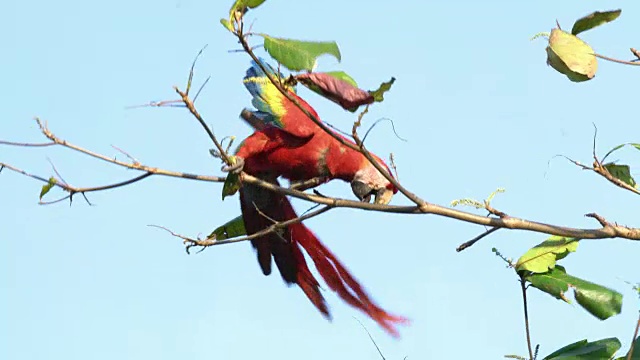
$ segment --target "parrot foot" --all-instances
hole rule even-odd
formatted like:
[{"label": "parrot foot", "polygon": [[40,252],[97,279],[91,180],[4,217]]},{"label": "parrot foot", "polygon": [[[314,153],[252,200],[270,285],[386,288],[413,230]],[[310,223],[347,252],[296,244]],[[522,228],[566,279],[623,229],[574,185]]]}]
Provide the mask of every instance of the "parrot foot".
[{"label": "parrot foot", "polygon": [[241,157],[235,156],[237,157],[234,157],[235,161],[234,165],[224,166],[220,169],[224,172],[229,172],[233,173],[238,174],[243,170],[245,163],[244,159]]}]

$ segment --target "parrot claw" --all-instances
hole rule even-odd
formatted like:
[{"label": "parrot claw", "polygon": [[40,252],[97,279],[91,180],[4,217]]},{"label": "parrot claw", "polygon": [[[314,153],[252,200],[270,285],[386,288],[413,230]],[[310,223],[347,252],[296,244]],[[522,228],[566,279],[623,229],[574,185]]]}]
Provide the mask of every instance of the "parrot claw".
[{"label": "parrot claw", "polygon": [[233,165],[225,166],[224,166],[220,169],[224,172],[228,172],[236,174],[239,174],[243,170],[245,163],[244,159],[241,157],[237,157],[236,155],[235,159],[235,163]]}]

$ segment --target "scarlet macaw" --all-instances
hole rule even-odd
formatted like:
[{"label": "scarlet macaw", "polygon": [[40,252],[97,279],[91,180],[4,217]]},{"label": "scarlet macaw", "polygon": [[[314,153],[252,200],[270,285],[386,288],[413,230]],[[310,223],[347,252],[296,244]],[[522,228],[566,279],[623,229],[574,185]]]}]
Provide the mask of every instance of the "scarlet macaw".
[{"label": "scarlet macaw", "polygon": [[[358,199],[369,202],[373,195],[377,204],[387,204],[398,190],[359,152],[344,145],[320,128],[296,106],[279,92],[255,63],[247,71],[243,82],[253,97],[252,103],[259,110],[253,112],[255,120],[248,123],[257,130],[239,148],[236,154],[238,164],[230,170],[239,171],[247,160],[253,163],[247,166],[254,171],[273,171],[292,181],[306,180],[322,177],[327,180],[338,179],[351,183],[352,190]],[[289,93],[308,111],[318,119],[318,115],[311,106],[295,94],[294,88],[288,87]],[[390,173],[388,166],[378,157],[374,155],[375,159]],[[334,133],[345,141],[354,144],[351,140],[339,134]],[[265,63],[265,67],[274,73],[272,68]]]},{"label": "scarlet macaw", "polygon": [[[242,171],[274,184],[279,184],[277,178],[281,176],[292,181],[303,181],[322,176],[326,180],[341,179],[351,183],[354,194],[363,201],[369,201],[372,195],[376,197],[375,203],[387,204],[397,189],[374,168],[362,154],[343,145],[322,130],[274,87],[255,63],[248,70],[243,83],[254,97],[253,104],[258,109],[248,121],[257,130],[238,147],[236,159],[238,165],[226,168],[227,171]],[[268,276],[271,272],[271,258],[273,257],[283,279],[288,284],[296,283],[316,307],[325,317],[330,318],[328,307],[320,291],[318,282],[308,268],[302,249],[306,251],[318,271],[331,290],[335,291],[348,304],[364,312],[392,335],[398,336],[394,324],[406,322],[405,318],[390,314],[375,304],[362,287],[326,246],[301,222],[286,226],[283,231],[270,233],[251,240],[263,273]],[[240,189],[241,210],[247,234],[254,234],[278,222],[294,219],[298,217],[286,196],[245,182]],[[316,112],[290,88],[290,93],[308,110],[317,117]],[[376,157],[380,163],[388,169],[382,160]]]}]

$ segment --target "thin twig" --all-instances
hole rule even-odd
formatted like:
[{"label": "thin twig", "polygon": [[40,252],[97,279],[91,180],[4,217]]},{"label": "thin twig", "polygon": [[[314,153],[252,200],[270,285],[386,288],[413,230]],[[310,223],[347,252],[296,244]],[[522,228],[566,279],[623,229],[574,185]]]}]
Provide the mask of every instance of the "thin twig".
[{"label": "thin twig", "polygon": [[216,147],[219,152],[222,159],[228,165],[232,165],[229,155],[226,153],[214,134],[195,107],[194,103],[189,97],[187,92],[182,92],[178,87],[174,87],[174,90],[180,95],[182,100],[188,109],[191,113],[198,121],[204,129]]},{"label": "thin twig", "polygon": [[220,240],[214,238],[214,237],[202,239],[195,239],[175,233],[172,231],[164,227],[156,225],[147,225],[149,226],[163,229],[170,233],[174,236],[183,239],[183,242],[187,245],[185,250],[189,253],[191,248],[196,247],[202,247],[204,248],[212,246],[223,245],[245,241],[257,238],[276,231],[277,230],[293,224],[298,223],[326,212],[334,207],[330,206],[325,206],[317,210],[308,212],[304,215],[284,221],[276,222],[272,225],[262,230],[251,235],[226,239]]},{"label": "thin twig", "polygon": [[114,145],[111,145],[114,149],[118,151],[124,155],[135,164],[140,164],[140,162],[138,160],[128,153],[120,148]]},{"label": "thin twig", "polygon": [[47,160],[50,164],[54,172],[62,182],[64,185],[68,185],[68,184],[57,170],[55,166],[52,161],[48,158],[47,159]]},{"label": "thin twig", "polygon": [[[585,170],[589,170],[594,172],[598,174],[613,184],[621,188],[636,194],[640,196],[640,190],[621,180],[612,175],[605,165],[609,164],[603,164],[604,159],[602,160],[599,159],[596,153],[596,146],[597,128],[594,123],[594,134],[592,150],[593,162],[592,167],[587,166],[580,163],[566,156],[560,155],[575,165]],[[606,158],[608,154],[604,156]]]},{"label": "thin twig", "polygon": [[174,100],[152,101],[148,103],[139,105],[134,105],[125,107],[125,109],[131,109],[147,107],[177,107],[184,108],[185,106],[182,100],[180,99],[174,99]]},{"label": "thin twig", "polygon": [[207,84],[211,78],[211,76],[209,76],[203,83],[197,92],[193,99],[194,102],[198,100],[197,99],[201,92]]},{"label": "thin twig", "polygon": [[[53,185],[69,193],[67,196],[53,201],[45,202],[40,202],[41,205],[47,205],[56,203],[73,197],[74,195],[79,193],[84,195],[85,193],[101,191],[112,189],[132,184],[155,174],[151,172],[146,173],[138,176],[121,182],[106,185],[91,187],[74,187],[63,181],[63,182],[56,181]],[[51,183],[48,179],[40,176],[31,174],[21,169],[5,163],[0,163],[0,166],[21,174],[27,176],[45,183]],[[89,204],[91,203],[87,200]],[[58,174],[59,178],[60,174]]]},{"label": "thin twig", "polygon": [[528,308],[526,290],[526,282],[523,276],[521,276],[520,281],[523,299],[524,311],[524,317],[526,334],[526,338],[527,344],[530,360],[534,360],[533,352],[531,344],[530,332],[528,312]]},{"label": "thin twig", "polygon": [[359,320],[354,316],[353,318],[358,322],[365,331],[369,337],[369,338],[376,348],[376,349],[383,360],[387,360],[386,359],[384,355],[374,339],[368,330],[360,320]]},{"label": "thin twig", "polygon": [[598,54],[592,54],[596,57],[612,62],[623,64],[625,65],[640,66],[640,62],[634,61],[627,61],[613,58]]},{"label": "thin twig", "polygon": [[193,174],[162,169],[145,165],[132,163],[123,162],[89,150],[73,144],[54,135],[42,121],[38,117],[36,120],[42,133],[49,139],[58,145],[68,148],[87,155],[107,162],[127,168],[151,173],[159,175],[196,180],[212,182],[224,182],[227,177],[210,176]]},{"label": "thin twig", "polygon": [[0,145],[16,146],[23,147],[46,147],[56,145],[54,142],[44,143],[23,143],[17,142],[1,141],[0,139]]},{"label": "thin twig", "polygon": [[458,246],[456,249],[457,252],[460,252],[472,246],[478,241],[496,231],[500,229],[500,228],[495,227],[490,229],[470,240]]},{"label": "thin twig", "polygon": [[638,333],[640,328],[640,310],[639,312],[639,316],[637,324],[635,330],[632,340],[630,348],[627,355],[627,360],[631,360],[634,350],[634,346],[638,337]]}]

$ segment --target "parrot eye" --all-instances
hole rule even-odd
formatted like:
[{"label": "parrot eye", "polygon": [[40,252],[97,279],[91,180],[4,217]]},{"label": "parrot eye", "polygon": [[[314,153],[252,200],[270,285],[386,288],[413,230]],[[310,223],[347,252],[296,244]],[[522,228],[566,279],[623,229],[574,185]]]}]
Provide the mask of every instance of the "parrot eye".
[{"label": "parrot eye", "polygon": [[366,184],[358,180],[354,180],[351,184],[352,190],[354,194],[360,201],[365,202],[370,202],[372,196],[377,194],[373,188]]}]

